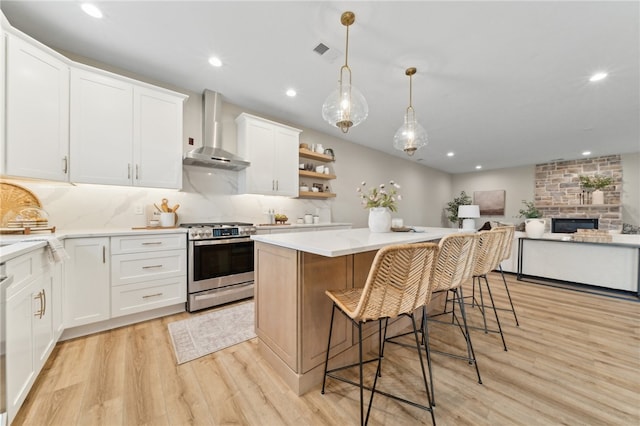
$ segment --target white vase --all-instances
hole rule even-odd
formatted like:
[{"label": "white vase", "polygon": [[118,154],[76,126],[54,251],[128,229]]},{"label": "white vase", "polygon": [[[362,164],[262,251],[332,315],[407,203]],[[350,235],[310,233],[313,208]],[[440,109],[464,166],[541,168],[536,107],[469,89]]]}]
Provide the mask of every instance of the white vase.
[{"label": "white vase", "polygon": [[595,204],[596,205],[601,204],[599,205],[604,204],[604,195],[603,191],[599,190],[594,190],[591,194],[591,204]]},{"label": "white vase", "polygon": [[543,236],[545,229],[545,220],[540,218],[531,218],[529,219],[525,219],[525,228],[526,234],[528,238],[537,239],[541,238]]},{"label": "white vase", "polygon": [[391,228],[391,215],[389,209],[384,207],[373,207],[375,208],[370,208],[369,212],[368,225],[370,232],[377,233],[382,233],[389,232]]}]

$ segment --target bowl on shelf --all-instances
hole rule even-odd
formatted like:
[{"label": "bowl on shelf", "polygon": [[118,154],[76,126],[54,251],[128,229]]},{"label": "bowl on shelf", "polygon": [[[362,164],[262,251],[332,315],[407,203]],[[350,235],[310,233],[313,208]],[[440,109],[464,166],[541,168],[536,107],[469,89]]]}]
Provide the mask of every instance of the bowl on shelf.
[{"label": "bowl on shelf", "polygon": [[301,186],[300,185],[299,190],[303,192],[307,192],[309,191],[309,187],[307,186]]}]

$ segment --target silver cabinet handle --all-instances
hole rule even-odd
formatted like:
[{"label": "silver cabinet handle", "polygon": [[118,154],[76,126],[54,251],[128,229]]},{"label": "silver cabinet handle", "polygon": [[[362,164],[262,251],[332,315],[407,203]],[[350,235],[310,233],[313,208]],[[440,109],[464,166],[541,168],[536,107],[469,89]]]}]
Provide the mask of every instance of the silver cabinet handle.
[{"label": "silver cabinet handle", "polygon": [[159,265],[155,265],[143,266],[142,269],[150,269],[157,268],[161,268],[164,266],[161,264]]},{"label": "silver cabinet handle", "polygon": [[146,242],[142,243],[142,245],[160,245],[163,243],[161,242]]},{"label": "silver cabinet handle", "polygon": [[157,294],[145,295],[141,297],[144,299],[154,297],[161,296],[164,294],[162,293],[155,293]]},{"label": "silver cabinet handle", "polygon": [[128,168],[127,175],[128,179],[131,179],[131,165],[132,164],[128,163]]},{"label": "silver cabinet handle", "polygon": [[38,299],[40,302],[40,309],[34,313],[34,316],[38,317],[40,319],[44,316],[43,293],[41,290],[35,297],[34,295],[34,299]]},{"label": "silver cabinet handle", "polygon": [[68,170],[68,158],[69,157],[65,156],[63,158],[63,173],[66,174],[67,174]]},{"label": "silver cabinet handle", "polygon": [[106,263],[106,246],[103,246],[102,249],[102,256],[103,264]]},{"label": "silver cabinet handle", "polygon": [[139,180],[139,166],[137,163],[135,166],[135,179],[138,180]]},{"label": "silver cabinet handle", "polygon": [[43,317],[46,313],[47,304],[46,299],[46,291],[44,288],[42,291],[42,305],[43,303],[42,311],[42,315]]}]

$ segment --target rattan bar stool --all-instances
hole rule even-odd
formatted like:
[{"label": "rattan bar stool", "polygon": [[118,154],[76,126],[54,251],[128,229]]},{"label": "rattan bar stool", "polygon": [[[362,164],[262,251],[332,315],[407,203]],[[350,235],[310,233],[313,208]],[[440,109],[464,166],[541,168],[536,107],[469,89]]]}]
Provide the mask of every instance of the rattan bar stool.
[{"label": "rattan bar stool", "polygon": [[[487,276],[488,273],[497,268],[503,253],[503,241],[507,234],[507,227],[500,227],[493,230],[478,232],[478,246],[476,250],[476,260],[473,273],[474,289],[477,283],[480,300],[479,304],[473,295],[472,305],[479,307],[482,314],[485,333],[492,332],[499,333],[503,344],[504,350],[508,350],[495,304]],[[487,305],[484,304],[484,300],[482,288],[482,283],[484,283],[488,293],[498,329],[496,330],[489,329],[487,325],[486,312]]]},{"label": "rattan bar stool", "polygon": [[[324,395],[327,376],[360,387],[360,416],[361,424],[367,424],[370,414],[374,395],[378,393],[430,412],[432,422],[435,426],[435,417],[433,412],[431,396],[425,370],[414,312],[429,299],[432,288],[432,276],[438,253],[438,246],[433,243],[389,245],[379,250],[374,259],[364,287],[351,289],[326,291],[327,296],[332,300],[333,304],[326,356],[322,389]],[[408,316],[411,320],[427,399],[427,405],[417,403],[376,389],[384,352],[384,345],[388,319],[397,317],[401,315]],[[331,369],[328,369],[334,318],[336,310],[345,315],[358,330],[358,363]],[[363,361],[362,338],[362,325],[369,321],[380,321],[379,350],[377,358]],[[372,387],[365,386],[363,375],[363,363],[378,361]],[[359,382],[353,381],[336,373],[355,366],[359,366]],[[366,417],[364,415],[364,388],[371,392]]]}]

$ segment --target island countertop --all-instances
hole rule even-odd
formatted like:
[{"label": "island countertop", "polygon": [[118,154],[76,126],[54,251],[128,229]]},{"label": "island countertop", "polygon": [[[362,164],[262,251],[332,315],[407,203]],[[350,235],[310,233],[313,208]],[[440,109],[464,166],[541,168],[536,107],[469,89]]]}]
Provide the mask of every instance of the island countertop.
[{"label": "island countertop", "polygon": [[459,232],[453,228],[423,227],[412,227],[416,231],[404,232],[372,233],[366,228],[331,230],[322,230],[310,232],[306,232],[263,235],[254,235],[250,238],[256,241],[305,252],[328,257],[334,257],[359,253],[379,249],[390,244],[404,244],[421,242],[439,239],[449,234]]}]

